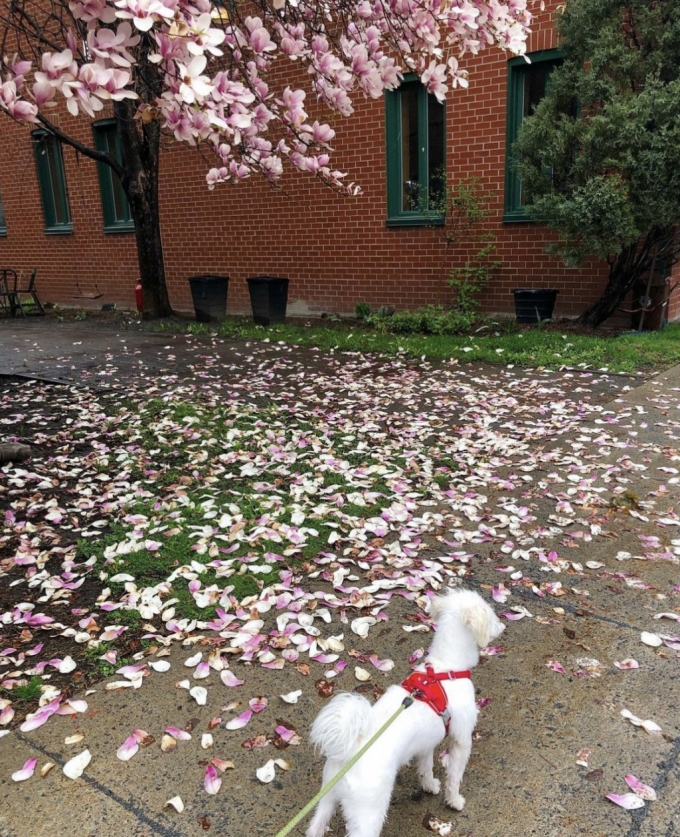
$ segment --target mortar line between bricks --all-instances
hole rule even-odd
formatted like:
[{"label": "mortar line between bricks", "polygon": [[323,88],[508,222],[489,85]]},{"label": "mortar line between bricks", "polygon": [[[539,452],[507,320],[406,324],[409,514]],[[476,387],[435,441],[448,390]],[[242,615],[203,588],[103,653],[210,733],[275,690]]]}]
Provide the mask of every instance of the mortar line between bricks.
[{"label": "mortar line between bricks", "polygon": [[[667,783],[671,771],[678,760],[680,753],[680,737],[676,738],[673,747],[666,762],[666,766],[657,779],[654,785],[654,789],[659,793],[663,790]],[[648,815],[651,809],[651,805],[645,805],[644,808],[632,812],[633,823],[624,837],[638,837],[640,830]],[[669,829],[666,833],[668,837],[674,832]],[[671,823],[671,828],[673,828],[673,823]]]},{"label": "mortar line between bricks", "polygon": [[[161,837],[186,837],[186,833],[177,831],[174,827],[169,828],[162,824],[157,822],[142,811],[134,804],[127,802],[110,789],[93,778],[83,775],[81,778],[96,791],[106,796],[119,805],[126,811],[131,814],[141,823],[150,828]],[[66,762],[61,757],[27,738],[19,732],[15,732],[16,737],[25,744],[53,761],[63,768]]]}]

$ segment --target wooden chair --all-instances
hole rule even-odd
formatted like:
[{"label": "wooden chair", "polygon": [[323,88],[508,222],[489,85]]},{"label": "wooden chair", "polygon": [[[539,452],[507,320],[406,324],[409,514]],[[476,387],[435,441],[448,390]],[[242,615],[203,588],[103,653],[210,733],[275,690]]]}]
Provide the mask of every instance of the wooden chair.
[{"label": "wooden chair", "polygon": [[0,312],[14,316],[16,309],[16,295],[14,289],[17,282],[16,272],[10,269],[5,269],[0,272]]},{"label": "wooden chair", "polygon": [[[23,273],[17,278],[16,271],[11,271],[14,275],[14,309],[18,308],[21,312],[22,316],[26,316],[27,313],[41,315],[45,314],[44,308],[39,300],[35,287],[35,280],[38,268],[34,268],[26,281],[23,280]],[[27,296],[33,304],[35,310],[26,311],[24,307],[27,301]],[[22,303],[22,296],[24,298]]]}]

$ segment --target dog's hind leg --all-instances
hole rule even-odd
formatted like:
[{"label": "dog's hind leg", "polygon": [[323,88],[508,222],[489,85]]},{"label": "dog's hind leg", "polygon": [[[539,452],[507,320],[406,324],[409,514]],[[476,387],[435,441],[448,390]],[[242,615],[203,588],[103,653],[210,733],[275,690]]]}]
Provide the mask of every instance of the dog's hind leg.
[{"label": "dog's hind leg", "polygon": [[360,805],[350,812],[345,809],[345,815],[347,826],[347,837],[379,837],[384,823],[389,805],[389,796],[384,800],[376,799],[374,804],[369,807]]},{"label": "dog's hind leg", "polygon": [[463,809],[465,804],[465,799],[460,793],[460,785],[471,751],[471,736],[461,736],[457,738],[449,737],[449,755],[447,769],[446,794],[446,801],[448,806],[459,811]]},{"label": "dog's hind leg", "polygon": [[432,750],[421,754],[417,758],[417,763],[416,767],[418,775],[420,779],[422,789],[426,792],[432,794],[438,794],[440,790],[440,781],[434,777],[433,770],[433,764],[434,752]]},{"label": "dog's hind leg", "polygon": [[314,814],[307,831],[307,837],[323,837],[335,812],[337,804],[337,799],[331,792],[321,799]]}]

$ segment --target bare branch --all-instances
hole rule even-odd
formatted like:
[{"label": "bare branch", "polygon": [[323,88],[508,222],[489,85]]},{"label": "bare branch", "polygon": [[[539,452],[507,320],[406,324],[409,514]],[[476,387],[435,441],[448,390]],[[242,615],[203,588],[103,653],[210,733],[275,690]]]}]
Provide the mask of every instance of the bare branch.
[{"label": "bare branch", "polygon": [[98,162],[108,165],[116,174],[121,179],[124,174],[124,168],[110,154],[91,148],[67,134],[51,122],[42,114],[38,114],[37,118],[46,131],[54,136],[63,143],[72,147],[85,156]]}]

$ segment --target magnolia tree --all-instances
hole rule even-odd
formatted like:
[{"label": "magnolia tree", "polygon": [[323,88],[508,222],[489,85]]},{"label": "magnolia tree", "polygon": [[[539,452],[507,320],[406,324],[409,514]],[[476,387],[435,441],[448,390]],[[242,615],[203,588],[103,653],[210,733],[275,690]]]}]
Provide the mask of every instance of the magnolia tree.
[{"label": "magnolia tree", "polygon": [[[0,0],[0,36],[3,46],[0,110],[18,122],[33,123],[90,158],[112,167],[127,195],[135,226],[145,317],[156,317],[171,314],[165,281],[158,209],[159,142],[164,133],[187,145],[208,147],[215,161],[206,178],[209,190],[224,182],[238,182],[257,172],[272,182],[282,177],[285,161],[342,194],[357,194],[360,189],[330,164],[335,131],[327,122],[309,117],[306,90],[280,84],[280,65],[286,60],[297,64],[296,78],[308,78],[309,90],[318,101],[317,113],[334,112],[350,117],[357,93],[375,98],[398,85],[405,71],[417,73],[428,90],[443,101],[449,87],[467,86],[467,75],[457,59],[495,45],[516,54],[524,52],[530,17],[526,0],[231,0],[225,5],[214,5],[208,0]],[[49,116],[61,97],[73,117],[90,119],[111,108],[120,132],[122,162],[86,144]]]}]

